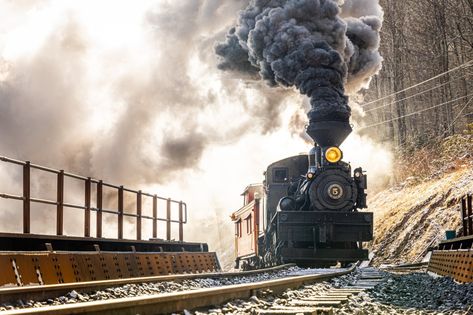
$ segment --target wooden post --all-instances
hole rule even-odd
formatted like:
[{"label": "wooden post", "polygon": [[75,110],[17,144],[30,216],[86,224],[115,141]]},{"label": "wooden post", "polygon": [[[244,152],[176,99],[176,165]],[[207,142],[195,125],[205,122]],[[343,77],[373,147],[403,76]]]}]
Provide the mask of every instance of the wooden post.
[{"label": "wooden post", "polygon": [[97,206],[96,227],[96,234],[97,238],[102,238],[102,219],[103,199],[103,183],[101,179],[97,184]]},{"label": "wooden post", "polygon": [[461,204],[462,215],[462,222],[463,232],[463,236],[467,236],[468,234],[468,223],[467,225],[468,219],[467,204],[467,200],[466,196],[461,199],[462,206]]},{"label": "wooden post", "polygon": [[183,242],[183,204],[181,200],[179,203],[179,241]]},{"label": "wooden post", "polygon": [[153,198],[153,238],[157,238],[157,195],[154,195]]},{"label": "wooden post", "polygon": [[57,177],[57,225],[56,223],[57,229],[57,235],[63,235],[63,224],[64,214],[63,210],[64,196],[64,170],[60,170]]},{"label": "wooden post", "polygon": [[167,199],[166,216],[166,238],[167,240],[171,240],[171,199],[169,198]]},{"label": "wooden post", "polygon": [[30,162],[28,161],[24,164],[23,169],[23,233],[30,233]]},{"label": "wooden post", "polygon": [[90,217],[91,209],[90,211],[91,205],[91,179],[89,176],[85,182],[85,191],[84,204],[85,208],[84,215],[84,236],[86,237],[90,237]]},{"label": "wooden post", "polygon": [[468,196],[467,194],[466,201],[467,210],[468,220],[469,232],[468,236],[473,235],[473,205],[472,196],[470,193]]},{"label": "wooden post", "polygon": [[137,195],[137,219],[136,234],[137,240],[141,240],[142,236],[141,230],[142,228],[142,217],[141,219],[142,213],[142,194],[141,190],[140,190]]},{"label": "wooden post", "polygon": [[124,193],[123,186],[120,186],[120,187],[118,191],[118,239],[123,239],[123,222],[124,202]]}]

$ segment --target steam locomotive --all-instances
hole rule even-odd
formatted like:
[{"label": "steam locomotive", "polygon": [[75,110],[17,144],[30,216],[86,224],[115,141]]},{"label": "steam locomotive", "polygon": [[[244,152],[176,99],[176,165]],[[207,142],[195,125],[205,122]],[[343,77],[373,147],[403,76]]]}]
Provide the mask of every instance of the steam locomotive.
[{"label": "steam locomotive", "polygon": [[244,206],[231,215],[235,225],[236,266],[242,265],[243,269],[252,269],[286,263],[295,263],[300,266],[315,267],[325,267],[337,264],[346,265],[350,263],[368,258],[368,250],[363,248],[363,243],[373,239],[373,213],[359,210],[367,207],[366,200],[367,177],[361,168],[356,168],[352,174],[351,166],[342,160],[343,154],[339,147],[352,130],[348,122],[334,121],[311,122],[307,131],[316,144],[307,155],[297,155],[273,163],[266,168],[264,185],[251,185],[246,188],[243,194],[245,198]]}]

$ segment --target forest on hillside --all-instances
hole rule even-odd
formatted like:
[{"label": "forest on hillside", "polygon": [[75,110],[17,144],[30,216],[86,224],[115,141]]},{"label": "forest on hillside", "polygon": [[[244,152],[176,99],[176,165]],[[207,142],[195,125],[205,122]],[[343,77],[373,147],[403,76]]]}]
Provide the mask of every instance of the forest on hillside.
[{"label": "forest on hillside", "polygon": [[360,105],[366,115],[363,119],[365,125],[360,128],[362,132],[370,135],[379,141],[393,143],[399,152],[408,152],[413,149],[435,143],[455,134],[465,133],[473,121],[473,47],[473,0],[379,0],[384,10],[384,21],[381,36],[381,53],[384,59],[383,67],[379,74],[374,77]]}]

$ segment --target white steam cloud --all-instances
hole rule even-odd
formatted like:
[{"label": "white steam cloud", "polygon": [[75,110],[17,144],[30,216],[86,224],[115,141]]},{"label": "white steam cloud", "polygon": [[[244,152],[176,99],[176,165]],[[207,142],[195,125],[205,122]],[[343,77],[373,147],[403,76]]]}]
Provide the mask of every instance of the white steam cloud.
[{"label": "white steam cloud", "polygon": [[[247,1],[196,0],[192,1],[39,1],[0,1],[0,154],[84,175],[186,201],[189,206],[190,223],[185,229],[186,240],[208,241],[214,249],[231,247],[233,231],[228,215],[242,205],[239,194],[247,184],[262,181],[262,171],[275,160],[307,150],[307,144],[296,134],[298,126],[305,123],[299,114],[302,97],[296,93],[264,87],[260,83],[237,80],[219,71],[214,50],[215,42],[223,40],[227,29],[235,23],[235,13],[249,5]],[[17,202],[0,200],[0,230],[21,232],[21,205]],[[21,194],[21,174],[19,169],[0,162],[0,192]],[[38,207],[34,209],[33,232],[54,232],[54,210]],[[54,198],[54,177],[41,176],[33,189],[35,197]],[[82,227],[77,223],[83,214],[75,210],[67,214],[72,220],[65,225],[66,234],[81,235]],[[81,203],[81,186],[66,182],[79,196],[70,196],[71,201]],[[368,160],[361,158],[359,164],[368,166]],[[380,152],[373,150],[372,159]],[[126,229],[134,230],[129,223]]]}]

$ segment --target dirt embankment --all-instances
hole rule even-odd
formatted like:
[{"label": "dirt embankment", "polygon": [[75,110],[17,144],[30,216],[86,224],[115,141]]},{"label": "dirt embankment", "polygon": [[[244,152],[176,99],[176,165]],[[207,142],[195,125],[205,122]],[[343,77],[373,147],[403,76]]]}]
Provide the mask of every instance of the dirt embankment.
[{"label": "dirt embankment", "polygon": [[[374,212],[375,220],[375,239],[369,246],[375,255],[372,264],[413,262],[421,259],[430,245],[444,239],[446,230],[459,230],[461,224],[460,220],[461,216],[459,201],[461,197],[468,193],[473,193],[473,137],[469,136],[459,139],[449,139],[438,148],[436,155],[432,155],[432,165],[442,166],[429,169],[436,170],[429,175],[425,173],[408,177],[401,184],[381,192],[369,198],[369,210]],[[412,169],[418,167],[419,160],[413,160]],[[448,146],[455,142],[454,150],[449,150]]]}]

